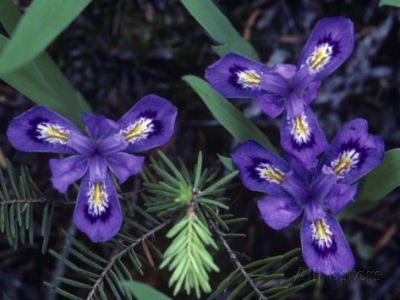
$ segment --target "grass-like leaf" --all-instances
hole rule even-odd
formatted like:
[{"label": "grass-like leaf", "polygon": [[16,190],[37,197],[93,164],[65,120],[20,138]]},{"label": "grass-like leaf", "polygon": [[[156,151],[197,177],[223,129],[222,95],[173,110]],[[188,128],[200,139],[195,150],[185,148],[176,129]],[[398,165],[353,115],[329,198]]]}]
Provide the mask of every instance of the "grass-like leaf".
[{"label": "grass-like leaf", "polygon": [[147,299],[156,300],[172,300],[169,297],[146,284],[131,280],[133,281],[123,281],[122,284],[127,290],[139,300],[149,300]]},{"label": "grass-like leaf", "polygon": [[255,140],[272,152],[277,153],[274,147],[266,136],[262,133],[260,129],[251,122],[231,103],[223,97],[208,84],[207,82],[200,78],[192,75],[188,75],[181,78],[191,86],[196,93],[197,93],[213,115],[230,134],[240,142],[244,142],[248,140]]},{"label": "grass-like leaf", "polygon": [[398,0],[380,0],[379,5],[379,6],[383,6],[385,5],[389,6],[400,7],[400,1]]},{"label": "grass-like leaf", "polygon": [[242,55],[254,60],[259,61],[259,57],[251,44],[244,40],[241,36],[229,21],[215,5],[211,0],[181,0],[182,3],[197,21],[217,43],[222,44],[217,46],[212,47],[217,54],[221,56],[227,53],[232,52]]},{"label": "grass-like leaf", "polygon": [[11,41],[6,46],[0,54],[0,73],[4,74],[20,67],[32,60],[43,51],[51,42],[57,36],[69,25],[90,2],[90,0],[69,1],[59,0],[54,0],[50,1],[44,0],[34,0],[31,4],[13,32]]}]

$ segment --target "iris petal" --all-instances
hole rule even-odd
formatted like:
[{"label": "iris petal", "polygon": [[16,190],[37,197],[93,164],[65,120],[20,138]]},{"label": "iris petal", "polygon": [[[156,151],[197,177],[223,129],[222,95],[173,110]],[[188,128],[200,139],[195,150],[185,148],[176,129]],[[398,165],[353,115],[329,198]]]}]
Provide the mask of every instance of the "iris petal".
[{"label": "iris petal", "polygon": [[86,113],[82,113],[82,121],[84,124],[89,135],[92,139],[97,140],[104,136],[105,134],[114,132],[114,131],[118,129],[118,124],[112,120],[108,119],[102,115],[91,115]]},{"label": "iris petal", "polygon": [[237,54],[229,53],[207,68],[205,72],[205,78],[210,84],[214,88],[223,96],[229,98],[249,98],[254,99],[260,91],[262,74],[269,70],[265,65],[255,62]]},{"label": "iris petal", "polygon": [[292,171],[289,171],[286,175],[284,179],[283,185],[282,185],[289,194],[299,203],[303,203],[307,201],[308,199],[308,192],[305,183],[301,181],[297,175]]},{"label": "iris petal", "polygon": [[107,162],[110,168],[113,173],[118,179],[120,184],[124,182],[131,176],[137,174],[140,170],[144,162],[145,157],[141,156],[136,156],[131,154],[120,152],[121,153],[116,153],[107,158]]},{"label": "iris petal", "polygon": [[257,103],[261,110],[271,118],[275,118],[281,114],[284,108],[284,101],[281,96],[274,95],[270,94],[259,94],[261,95],[257,95]]},{"label": "iris petal", "polygon": [[67,146],[67,141],[69,136],[72,132],[80,134],[80,130],[72,123],[46,107],[40,106],[35,106],[12,120],[8,128],[7,133],[8,138],[11,143],[16,149],[27,152],[47,152],[69,154],[75,153],[75,151]]},{"label": "iris petal", "polygon": [[284,95],[288,93],[290,88],[288,80],[287,80],[277,73],[273,72],[269,71],[271,72],[264,72],[264,73],[261,78],[261,88],[266,92],[279,95]]},{"label": "iris petal", "polygon": [[98,152],[104,157],[106,157],[115,153],[125,150],[128,146],[129,145],[121,134],[114,134],[104,139],[98,143]]},{"label": "iris petal", "polygon": [[93,182],[101,182],[105,180],[106,179],[107,171],[107,165],[105,159],[99,155],[98,156],[97,154],[92,156],[89,160],[89,169],[90,181]]},{"label": "iris petal", "polygon": [[354,197],[357,192],[358,183],[352,186],[345,184],[335,184],[326,196],[323,205],[329,209],[333,214],[339,213],[350,201],[354,201]]},{"label": "iris petal", "polygon": [[88,164],[87,158],[80,156],[72,156],[67,158],[61,159],[50,159],[49,164],[52,175],[50,179],[54,187],[61,193],[65,193],[70,185],[82,177],[86,173]]},{"label": "iris petal", "polygon": [[321,79],[334,71],[349,57],[353,50],[354,46],[354,39],[353,24],[350,20],[343,17],[334,17],[332,18],[324,18],[317,22],[306,45],[305,46],[299,58],[298,66],[307,65],[314,69],[317,79]]},{"label": "iris petal", "polygon": [[177,112],[177,108],[171,104],[168,100],[155,95],[148,95],[139,100],[118,122],[119,128],[119,134],[122,135],[129,144],[125,151],[128,152],[137,152],[146,150],[163,144],[169,140],[173,133]]},{"label": "iris petal", "polygon": [[77,201],[74,212],[74,222],[78,229],[85,233],[92,242],[105,242],[114,236],[119,230],[122,223],[122,217],[121,210],[115,187],[110,175],[107,173],[105,180],[101,182],[94,183],[89,180],[89,175],[87,174],[82,181],[80,187]]},{"label": "iris petal", "polygon": [[306,106],[303,113],[299,116],[295,118],[288,117],[287,113],[284,113],[281,129],[281,145],[283,149],[303,162],[307,166],[312,165],[315,158],[327,148],[328,144],[325,136],[319,126],[318,122],[315,117],[310,108]]},{"label": "iris petal", "polygon": [[264,220],[267,224],[267,225],[276,230],[279,230],[288,226],[301,214],[302,209],[292,198],[288,197],[281,197],[267,196],[257,202],[258,207]]},{"label": "iris petal", "polygon": [[96,145],[94,141],[86,136],[82,135],[81,133],[71,132],[69,135],[67,142],[67,146],[73,149],[79,153],[89,157],[90,156],[94,153],[96,149]]},{"label": "iris petal", "polygon": [[354,267],[354,257],[338,222],[332,217],[327,214],[323,219],[310,222],[304,217],[301,226],[301,240],[303,257],[305,262],[310,269],[317,273],[322,273],[326,275],[340,276],[349,272]]},{"label": "iris petal", "polygon": [[245,187],[253,191],[259,191],[268,193],[275,196],[288,195],[284,188],[282,186],[286,172],[288,172],[288,166],[286,162],[254,141],[247,141],[241,145],[241,147],[232,154],[232,160],[239,170],[242,181]]},{"label": "iris petal", "polygon": [[366,120],[362,119],[354,119],[346,124],[338,133],[332,142],[329,148],[326,152],[320,165],[326,168],[331,168],[338,178],[339,183],[352,183],[379,165],[383,158],[384,152],[384,145],[382,140],[378,137],[368,133],[368,124]]},{"label": "iris petal", "polygon": [[292,93],[291,92],[286,100],[286,101],[285,105],[287,113],[287,117],[292,119],[298,117],[303,113],[304,109],[304,96],[293,92]]}]

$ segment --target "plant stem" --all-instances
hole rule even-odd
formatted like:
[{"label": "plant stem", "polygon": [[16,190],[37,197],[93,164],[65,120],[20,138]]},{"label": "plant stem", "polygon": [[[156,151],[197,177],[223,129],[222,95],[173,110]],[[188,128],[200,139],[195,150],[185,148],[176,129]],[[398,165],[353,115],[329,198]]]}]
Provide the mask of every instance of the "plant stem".
[{"label": "plant stem", "polygon": [[[239,260],[236,255],[222,235],[217,234],[220,240],[224,246],[229,255],[231,259],[242,274],[248,283],[252,288],[257,295],[258,295],[259,299],[267,300],[267,297],[263,295],[254,282],[250,277]],[[208,219],[208,222],[211,224],[215,231],[216,231],[217,228],[215,223],[211,220],[207,212],[205,210],[205,213]]]}]

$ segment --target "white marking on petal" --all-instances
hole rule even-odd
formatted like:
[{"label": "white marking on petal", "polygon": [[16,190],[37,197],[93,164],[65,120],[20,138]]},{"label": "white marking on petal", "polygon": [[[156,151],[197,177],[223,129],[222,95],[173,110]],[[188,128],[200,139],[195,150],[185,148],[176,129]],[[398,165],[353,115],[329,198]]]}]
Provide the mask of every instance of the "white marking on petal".
[{"label": "white marking on petal", "polygon": [[265,163],[261,163],[255,168],[258,173],[260,178],[265,179],[271,183],[282,184],[284,179],[285,173],[280,170],[277,168],[269,164]]},{"label": "white marking on petal", "polygon": [[126,129],[121,131],[120,134],[122,134],[127,142],[132,143],[132,144],[140,140],[147,138],[149,134],[153,132],[154,128],[154,126],[153,119],[142,117],[140,119]]},{"label": "white marking on petal", "polygon": [[317,72],[326,65],[329,61],[332,55],[333,51],[332,47],[329,43],[325,43],[318,46],[316,46],[311,56],[307,58],[306,63]]},{"label": "white marking on petal", "polygon": [[316,241],[319,248],[324,248],[322,249],[330,248],[333,242],[332,237],[332,233],[328,224],[326,223],[324,218],[311,222],[312,238]]},{"label": "white marking on petal", "polygon": [[59,143],[65,145],[67,142],[70,131],[58,125],[49,123],[41,123],[37,126],[37,130],[39,134],[37,137],[50,143]]},{"label": "white marking on petal", "polygon": [[307,118],[303,112],[301,115],[292,119],[288,118],[292,123],[292,128],[291,133],[294,139],[297,144],[302,144],[306,143],[310,140],[311,136],[311,133],[308,122],[307,123]]},{"label": "white marking on petal", "polygon": [[88,213],[93,216],[98,216],[103,214],[106,210],[109,205],[108,204],[108,196],[106,192],[105,191],[106,187],[104,183],[99,182],[95,183],[94,183],[89,182],[89,190],[87,195],[88,197],[88,201],[89,205],[88,209]]},{"label": "white marking on petal", "polygon": [[343,178],[344,174],[348,172],[359,162],[360,155],[361,154],[354,149],[350,149],[352,150],[347,150],[342,152],[338,157],[338,158],[331,162],[331,166],[333,171],[336,175],[339,178]]},{"label": "white marking on petal", "polygon": [[244,70],[246,71],[241,71],[237,73],[237,83],[243,87],[243,88],[260,89],[261,82],[261,78],[259,74],[253,70]]}]

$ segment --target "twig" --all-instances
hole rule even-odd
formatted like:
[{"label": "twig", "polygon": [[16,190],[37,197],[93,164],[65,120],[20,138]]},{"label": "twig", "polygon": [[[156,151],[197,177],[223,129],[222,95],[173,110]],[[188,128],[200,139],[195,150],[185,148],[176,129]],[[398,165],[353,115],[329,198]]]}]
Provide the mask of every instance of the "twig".
[{"label": "twig", "polygon": [[142,246],[146,257],[151,266],[155,267],[154,266],[155,264],[153,259],[152,258],[151,253],[147,245],[145,240],[142,241]]},{"label": "twig", "polygon": [[256,10],[252,12],[249,18],[247,19],[245,28],[243,33],[243,37],[244,39],[249,41],[251,37],[251,30],[255,22],[262,12],[262,10],[258,8]]},{"label": "twig", "polygon": [[[21,203],[25,204],[34,203],[45,203],[49,201],[50,201],[49,199],[43,198],[37,198],[33,199],[12,199],[10,200],[0,201],[0,205],[4,205]],[[75,201],[70,201],[56,200],[50,200],[54,203],[54,204],[73,205],[71,204],[75,205]]]},{"label": "twig", "polygon": [[43,203],[47,202],[47,199],[43,198],[39,198],[37,199],[14,199],[10,200],[0,201],[0,205],[12,204],[21,203]]},{"label": "twig", "polygon": [[107,273],[114,265],[118,258],[122,256],[124,255],[132,249],[143,241],[163,228],[167,225],[172,221],[172,219],[168,219],[151,230],[139,238],[133,243],[128,246],[120,252],[119,251],[120,254],[116,259],[114,254],[113,257],[104,269],[100,275],[101,276],[97,279],[92,288],[86,299],[86,300],[90,300],[93,299],[94,294],[96,291],[98,287],[103,281],[104,278]]},{"label": "twig", "polygon": [[125,193],[122,193],[120,196],[120,198],[124,200],[127,199],[136,197],[138,194],[146,190],[147,189],[143,188],[141,189],[137,189],[137,190]]},{"label": "twig", "polygon": [[[255,292],[258,295],[259,299],[267,300],[267,297],[264,296],[253,281],[245,270],[243,266],[240,262],[236,255],[222,235],[217,234],[219,235],[218,236],[225,248],[229,255],[231,259],[244,276],[246,280]],[[217,229],[216,225],[210,218],[207,212],[205,212],[206,216],[207,216],[208,220],[214,229],[215,230]]]}]

